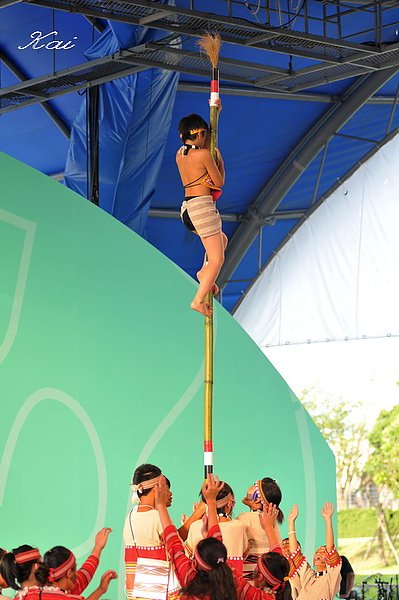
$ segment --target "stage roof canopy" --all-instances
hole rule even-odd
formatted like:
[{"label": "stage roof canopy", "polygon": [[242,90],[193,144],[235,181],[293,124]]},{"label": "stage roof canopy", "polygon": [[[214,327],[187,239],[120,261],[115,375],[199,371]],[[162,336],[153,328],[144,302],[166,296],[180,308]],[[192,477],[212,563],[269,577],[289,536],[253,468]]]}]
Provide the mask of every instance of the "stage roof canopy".
[{"label": "stage roof canopy", "polygon": [[[209,66],[195,43],[204,30],[219,32],[223,41],[219,63],[223,109],[220,118],[219,145],[225,160],[227,175],[223,194],[218,204],[230,242],[220,277],[221,299],[225,307],[233,312],[266,265],[324,200],[363,162],[398,132],[399,116],[396,106],[399,95],[399,6],[395,0],[178,0],[174,3],[136,0],[39,0],[20,2],[0,0],[0,149],[51,176],[62,180],[71,143],[69,138],[72,126],[85,98],[85,89],[128,76],[145,76],[159,69],[178,74],[177,94],[168,100],[172,118],[165,123],[159,118],[159,130],[167,129],[149,211],[143,209],[143,236],[194,277],[203,257],[200,240],[185,230],[179,219],[182,191],[174,160],[179,141],[176,125],[181,117],[192,112],[208,116]],[[120,35],[118,50],[95,55],[87,49],[99,47],[109,31],[122,31],[124,27],[144,32],[138,43],[125,45]],[[124,198],[128,206],[140,203],[138,191],[133,189]],[[147,141],[140,150],[143,163],[151,164]],[[144,166],[141,178],[151,177],[151,167]],[[137,118],[146,121],[145,108]]]}]

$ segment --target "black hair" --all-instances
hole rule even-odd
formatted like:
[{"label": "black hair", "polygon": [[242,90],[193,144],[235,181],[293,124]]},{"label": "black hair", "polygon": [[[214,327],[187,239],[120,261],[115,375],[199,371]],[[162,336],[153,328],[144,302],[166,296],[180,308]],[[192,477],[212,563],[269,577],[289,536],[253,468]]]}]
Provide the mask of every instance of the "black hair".
[{"label": "black hair", "polygon": [[[2,576],[1,567],[1,562],[3,558],[7,553],[6,549],[0,548],[0,576]],[[0,588],[0,595],[1,593],[1,586]]]},{"label": "black hair", "polygon": [[61,546],[56,546],[51,549],[45,553],[43,557],[43,562],[39,566],[36,572],[36,578],[41,586],[47,585],[48,581],[49,572],[50,568],[54,569],[60,566],[70,557],[71,551],[65,547]]},{"label": "black hair", "polygon": [[15,590],[21,590],[20,584],[28,579],[30,576],[33,565],[39,561],[36,559],[19,564],[16,562],[15,558],[18,554],[35,549],[32,546],[24,544],[12,550],[14,551],[7,553],[4,549],[0,555],[0,576],[6,581],[7,586]]},{"label": "black hair", "polygon": [[195,114],[191,114],[181,119],[178,126],[178,130],[183,143],[187,140],[194,140],[197,134],[190,134],[190,130],[199,129],[209,130],[209,127],[207,123],[200,115]]},{"label": "black hair", "polygon": [[[223,487],[216,497],[216,501],[222,500],[225,497],[229,494],[231,494],[234,498],[234,494],[233,490],[229,484],[225,483],[224,482]],[[222,512],[226,505],[224,505],[217,508],[217,512]],[[206,500],[201,490],[200,494],[202,501],[206,503]]]},{"label": "black hair", "polygon": [[279,486],[275,480],[269,477],[266,477],[261,480],[261,485],[263,494],[269,503],[275,504],[278,509],[277,522],[281,524],[284,519],[284,515],[282,511],[279,507],[279,505],[282,499],[282,494],[281,490]]},{"label": "black hair", "polygon": [[[162,473],[160,468],[154,465],[150,464],[143,464],[136,468],[134,472],[132,484],[136,485],[155,478],[161,475]],[[140,498],[149,494],[152,488],[140,492],[136,491],[139,498]]]},{"label": "black hair", "polygon": [[276,600],[292,600],[291,587],[288,580],[284,581],[284,578],[289,576],[290,566],[289,561],[279,553],[275,552],[269,552],[262,555],[262,561],[273,576],[282,582],[281,586],[276,590],[275,594]]},{"label": "black hair", "polygon": [[183,595],[194,596],[201,598],[209,597],[212,600],[237,600],[237,594],[234,580],[231,569],[226,563],[227,557],[227,551],[225,546],[220,540],[211,537],[200,541],[197,545],[197,551],[204,562],[211,567],[213,567],[211,571],[198,570],[195,576],[190,582],[182,591]]}]

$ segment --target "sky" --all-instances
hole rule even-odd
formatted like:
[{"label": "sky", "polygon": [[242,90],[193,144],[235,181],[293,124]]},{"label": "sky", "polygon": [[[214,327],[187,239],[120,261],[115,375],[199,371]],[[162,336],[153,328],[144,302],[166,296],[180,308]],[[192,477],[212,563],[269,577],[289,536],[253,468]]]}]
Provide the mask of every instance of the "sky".
[{"label": "sky", "polygon": [[301,397],[303,390],[312,389],[337,400],[344,399],[350,403],[359,402],[363,403],[363,409],[358,409],[363,414],[354,411],[354,418],[365,415],[368,427],[372,426],[382,409],[390,409],[399,403],[399,337],[384,337],[384,338],[309,344],[289,345],[265,348],[264,353],[279,372],[297,396]]}]

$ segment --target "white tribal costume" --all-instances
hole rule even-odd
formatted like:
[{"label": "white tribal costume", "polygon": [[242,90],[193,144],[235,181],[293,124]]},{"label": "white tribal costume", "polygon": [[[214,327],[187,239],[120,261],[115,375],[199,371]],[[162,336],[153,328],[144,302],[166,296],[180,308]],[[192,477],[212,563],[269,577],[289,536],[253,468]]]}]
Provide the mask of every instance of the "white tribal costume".
[{"label": "white tribal costume", "polygon": [[[257,511],[243,512],[236,519],[245,526],[246,533],[248,540],[249,548],[247,556],[244,558],[243,571],[243,575],[246,580],[252,581],[254,572],[258,558],[263,554],[270,551],[270,543],[266,534],[260,522],[261,510]],[[281,547],[281,538],[279,530],[276,524],[276,533],[278,542]]]},{"label": "white tribal costume", "polygon": [[342,562],[340,557],[335,547],[329,552],[327,552],[326,569],[324,573],[319,574],[314,571],[308,563],[299,546],[290,558],[294,565],[294,571],[290,578],[291,585],[297,592],[297,600],[332,600],[339,590],[341,578],[340,570]]},{"label": "white tribal costume", "polygon": [[[243,571],[243,561],[248,545],[248,540],[245,525],[237,520],[223,521],[218,523],[222,534],[223,542],[227,549],[227,563],[236,570],[240,576]],[[186,548],[191,556],[198,542],[206,537],[207,533],[203,520],[200,520],[193,523],[190,527],[186,543]],[[217,507],[224,506],[230,498],[229,495],[217,501]]]},{"label": "white tribal costume", "polygon": [[[259,557],[270,550],[270,543],[260,521],[262,510],[241,513],[237,518],[245,526],[249,544],[249,550],[244,560],[243,571],[243,577],[252,583],[254,578],[254,571]],[[263,507],[268,505],[269,503],[263,492],[262,485],[262,480],[258,480],[254,483],[255,493],[247,497],[248,500],[261,502]],[[281,548],[281,537],[279,529],[276,522],[275,528],[278,543]]]},{"label": "white tribal costume", "polygon": [[[163,531],[157,509],[151,509],[147,511],[137,512],[140,505],[136,505],[127,516],[124,525],[123,536],[125,548],[125,554],[126,594],[129,599],[140,598],[134,591],[135,578],[138,558],[148,559],[146,582],[149,590],[156,588],[165,571],[165,566],[161,561],[169,561],[162,536]],[[170,565],[167,596],[167,600],[175,600],[180,597],[180,587]],[[133,491],[152,488],[159,481],[159,477],[137,486],[132,486]]]}]

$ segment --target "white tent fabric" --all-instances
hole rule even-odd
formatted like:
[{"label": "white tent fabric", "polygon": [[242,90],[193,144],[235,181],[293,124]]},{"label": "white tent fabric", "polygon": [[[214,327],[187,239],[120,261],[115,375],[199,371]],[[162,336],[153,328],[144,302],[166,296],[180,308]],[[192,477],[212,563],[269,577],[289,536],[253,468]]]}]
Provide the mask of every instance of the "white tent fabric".
[{"label": "white tent fabric", "polygon": [[252,287],[234,315],[236,319],[260,347],[299,343],[379,337],[399,334],[399,134],[366,162],[314,212],[270,263]]}]

